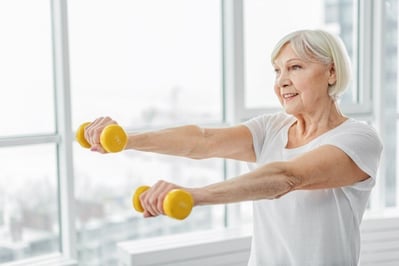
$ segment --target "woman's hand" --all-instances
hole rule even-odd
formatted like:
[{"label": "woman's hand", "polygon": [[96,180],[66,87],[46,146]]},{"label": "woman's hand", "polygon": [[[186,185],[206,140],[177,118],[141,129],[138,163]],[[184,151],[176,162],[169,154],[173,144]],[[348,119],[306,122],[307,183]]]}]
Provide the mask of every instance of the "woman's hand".
[{"label": "woman's hand", "polygon": [[143,212],[144,217],[153,217],[166,214],[163,208],[163,203],[166,196],[171,190],[176,189],[184,189],[182,187],[172,183],[161,180],[155,184],[147,190],[140,195],[140,199],[141,205],[144,210],[144,214]]},{"label": "woman's hand", "polygon": [[100,141],[100,137],[102,132],[105,127],[111,124],[116,124],[118,123],[111,118],[109,117],[99,117],[86,127],[85,130],[84,136],[87,141],[91,146],[90,150],[93,151],[101,153],[107,153],[107,151],[101,146]]}]

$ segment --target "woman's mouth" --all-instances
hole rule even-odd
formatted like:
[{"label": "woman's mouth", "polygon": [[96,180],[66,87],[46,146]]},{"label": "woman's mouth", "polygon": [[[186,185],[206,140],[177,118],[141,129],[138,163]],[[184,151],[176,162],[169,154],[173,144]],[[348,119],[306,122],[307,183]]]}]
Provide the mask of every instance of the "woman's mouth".
[{"label": "woman's mouth", "polygon": [[283,94],[282,95],[283,99],[287,99],[285,100],[291,99],[299,94],[297,93],[285,93]]}]

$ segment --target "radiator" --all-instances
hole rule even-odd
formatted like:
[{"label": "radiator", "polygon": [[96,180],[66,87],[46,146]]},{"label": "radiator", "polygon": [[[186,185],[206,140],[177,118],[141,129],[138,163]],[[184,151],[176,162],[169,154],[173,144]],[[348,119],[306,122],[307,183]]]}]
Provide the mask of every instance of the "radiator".
[{"label": "radiator", "polygon": [[[234,229],[222,229],[224,230],[191,233],[162,237],[158,237],[134,241],[123,242],[118,244],[119,262],[119,266],[202,266],[206,265],[217,266],[243,266],[247,265],[249,254],[251,238],[248,230]],[[368,219],[363,221],[361,228],[361,241],[360,266],[399,266],[399,218],[382,218],[380,219]]]}]

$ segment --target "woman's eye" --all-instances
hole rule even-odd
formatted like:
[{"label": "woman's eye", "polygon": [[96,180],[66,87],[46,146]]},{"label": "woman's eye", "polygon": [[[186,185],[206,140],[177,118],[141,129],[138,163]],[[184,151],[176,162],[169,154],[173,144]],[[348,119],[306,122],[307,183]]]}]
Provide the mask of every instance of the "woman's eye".
[{"label": "woman's eye", "polygon": [[301,68],[301,66],[299,65],[294,65],[290,67],[292,68],[290,69],[296,70]]}]

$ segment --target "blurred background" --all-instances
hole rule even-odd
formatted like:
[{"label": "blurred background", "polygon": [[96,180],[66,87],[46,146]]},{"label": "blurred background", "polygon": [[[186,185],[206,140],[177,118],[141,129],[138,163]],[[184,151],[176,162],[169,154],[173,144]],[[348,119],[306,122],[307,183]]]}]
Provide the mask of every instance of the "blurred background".
[{"label": "blurred background", "polygon": [[[212,127],[230,125],[244,121],[257,114],[278,111],[280,106],[273,92],[273,70],[270,64],[270,53],[277,40],[290,31],[306,28],[324,28],[341,36],[351,56],[354,72],[353,84],[340,103],[347,115],[364,120],[376,127],[383,140],[385,148],[378,183],[369,205],[369,211],[397,210],[399,194],[397,153],[399,134],[397,129],[399,120],[398,89],[398,0],[383,0],[380,21],[384,30],[379,33],[367,12],[372,12],[373,1],[342,0],[276,1],[248,0],[233,1],[239,13],[238,19],[229,20],[229,0],[74,0],[64,1],[34,0],[0,0],[0,7],[0,230],[0,263],[11,262],[43,255],[73,250],[80,265],[118,265],[116,242],[193,231],[251,225],[251,203],[234,204],[227,206],[198,207],[184,222],[161,217],[146,220],[132,210],[130,198],[135,188],[144,184],[151,185],[161,178],[186,186],[200,186],[220,181],[247,171],[245,164],[218,159],[200,161],[132,151],[103,155],[81,148],[73,139],[74,132],[82,122],[91,121],[100,116],[111,116],[129,132],[150,130],[190,123]],[[374,72],[376,66],[382,66],[378,72]]]}]

